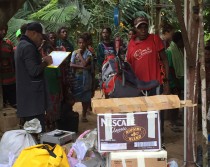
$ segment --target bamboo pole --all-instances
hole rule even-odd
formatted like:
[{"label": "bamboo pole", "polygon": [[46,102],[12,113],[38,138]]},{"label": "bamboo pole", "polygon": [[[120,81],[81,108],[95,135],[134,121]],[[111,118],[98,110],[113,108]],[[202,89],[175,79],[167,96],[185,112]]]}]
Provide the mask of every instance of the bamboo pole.
[{"label": "bamboo pole", "polygon": [[[184,148],[183,153],[184,151],[183,163],[183,167],[186,166],[186,160],[187,154],[186,150],[187,146],[187,134],[186,136],[187,132],[186,134],[187,130],[187,110],[185,106],[184,108]],[[187,69],[186,54],[186,49],[184,49],[184,100],[186,100],[187,92]],[[187,14],[188,12],[188,8],[187,1],[184,1],[184,17],[185,27],[188,28],[188,24],[187,22],[188,18]]]},{"label": "bamboo pole", "polygon": [[203,167],[208,167],[208,148],[207,150],[208,145],[208,141],[207,126],[207,114],[206,91],[206,79],[205,62],[204,45],[204,34],[203,17],[203,1],[201,0],[199,2],[200,11],[199,9],[199,31],[200,37],[199,35],[200,46],[199,50],[200,54],[200,70],[201,88],[202,106],[202,140],[203,158]]}]

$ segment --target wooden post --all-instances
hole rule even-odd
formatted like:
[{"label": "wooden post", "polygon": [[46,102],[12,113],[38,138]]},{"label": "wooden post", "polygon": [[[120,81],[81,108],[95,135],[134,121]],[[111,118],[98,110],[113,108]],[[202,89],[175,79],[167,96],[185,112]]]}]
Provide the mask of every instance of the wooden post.
[{"label": "wooden post", "polygon": [[203,167],[208,167],[208,141],[207,124],[207,110],[206,93],[206,78],[205,61],[204,44],[204,35],[203,18],[203,1],[201,0],[199,2],[199,42],[200,49],[199,47],[200,55],[200,70],[201,88],[202,106],[202,140],[203,158]]},{"label": "wooden post", "polygon": [[[188,28],[189,29],[186,29],[183,16],[181,2],[180,0],[173,0],[175,7],[178,19],[181,29],[186,52],[187,70],[186,69],[187,80],[185,81],[187,86],[186,91],[186,99],[192,100],[193,103],[197,103],[197,86],[198,68],[198,64],[196,60],[198,55],[198,31],[199,23],[196,16],[192,10],[194,5],[195,6],[196,6],[197,0],[186,0],[187,2],[185,3],[188,12],[187,13],[187,18],[188,22],[186,24]],[[186,166],[189,167],[195,167],[196,160],[197,146],[197,107],[193,107],[195,108],[187,108],[186,111],[186,118],[187,116],[186,125],[187,125],[186,130],[186,144],[185,148],[186,152]]]},{"label": "wooden post", "polygon": [[[199,43],[198,38],[198,34],[199,24],[198,15],[194,13],[193,8],[193,7],[198,5],[196,0],[187,0],[188,7],[189,11],[188,16],[188,31],[187,33],[189,38],[189,42],[191,50],[191,57],[187,57],[193,60],[192,65],[194,66],[192,67],[188,67],[187,70],[187,85],[191,85],[187,88],[187,99],[191,99],[193,102],[197,104],[197,96],[198,88],[197,90],[198,83],[197,85],[198,79],[198,61],[197,63],[198,55],[198,45]],[[197,119],[198,121],[197,114],[198,109],[197,107],[195,108],[187,108],[187,148],[186,146],[187,153],[186,162],[187,160],[186,166],[189,167],[195,166],[197,151]]]}]

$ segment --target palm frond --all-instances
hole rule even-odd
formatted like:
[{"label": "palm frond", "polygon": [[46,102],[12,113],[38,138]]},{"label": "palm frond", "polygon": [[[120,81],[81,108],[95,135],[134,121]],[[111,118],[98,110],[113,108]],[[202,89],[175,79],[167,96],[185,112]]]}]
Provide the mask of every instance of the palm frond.
[{"label": "palm frond", "polygon": [[[59,4],[62,2],[59,0],[51,0],[49,4],[37,12],[29,16],[30,19],[38,20],[42,22],[49,21],[47,22],[58,23],[65,23],[69,22],[77,16],[78,11],[77,4],[76,6],[75,2],[69,2],[68,0],[66,4]],[[87,14],[86,12],[85,14]]]},{"label": "palm frond", "polygon": [[23,19],[27,19],[28,15],[32,14],[32,11],[26,11],[22,9],[21,9],[15,14],[14,18],[18,18],[17,19],[19,18]]},{"label": "palm frond", "polygon": [[24,24],[31,22],[31,20],[27,20],[21,19],[12,18],[8,23],[8,27],[9,27],[8,31],[7,35],[8,34],[7,38],[9,38],[15,45],[17,42],[16,37],[15,35],[17,30],[21,28],[20,27]]},{"label": "palm frond", "polygon": [[39,19],[39,17],[43,16],[43,13],[44,15],[47,11],[48,12],[52,10],[55,10],[57,8],[58,0],[51,0],[49,4],[48,4],[44,7],[38,11],[29,16],[29,18],[35,19],[33,18]]}]

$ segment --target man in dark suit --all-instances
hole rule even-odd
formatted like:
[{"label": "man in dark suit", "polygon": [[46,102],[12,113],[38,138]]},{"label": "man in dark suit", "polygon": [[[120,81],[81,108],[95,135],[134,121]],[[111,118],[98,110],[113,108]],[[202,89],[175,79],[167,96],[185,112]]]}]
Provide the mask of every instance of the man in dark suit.
[{"label": "man in dark suit", "polygon": [[45,122],[44,124],[45,116],[45,112],[47,108],[47,104],[48,100],[47,99],[46,86],[44,76],[44,70],[46,66],[52,64],[52,56],[47,56],[42,58],[38,50],[42,42],[43,38],[42,32],[43,30],[41,24],[36,22],[32,22],[27,25],[27,29],[25,35],[22,36],[18,45],[15,53],[15,57],[17,88],[17,115],[22,118],[23,122],[31,120],[35,118],[39,119],[42,127],[42,132],[46,131],[45,130]]}]

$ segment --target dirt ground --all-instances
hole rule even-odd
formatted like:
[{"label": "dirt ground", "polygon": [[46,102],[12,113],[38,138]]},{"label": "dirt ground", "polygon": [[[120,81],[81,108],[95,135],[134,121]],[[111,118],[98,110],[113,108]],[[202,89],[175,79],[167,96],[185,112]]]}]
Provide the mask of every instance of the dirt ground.
[{"label": "dirt ground", "polygon": [[[183,134],[184,128],[182,127],[180,127],[182,131],[183,132],[176,132],[171,131],[170,126],[170,122],[166,120],[165,123],[165,133],[164,133],[166,149],[168,154],[168,159],[176,159],[179,164],[179,166],[182,166],[183,162],[184,154],[184,132]],[[79,126],[79,134],[84,131],[89,129],[93,129],[97,127],[97,115],[92,113],[90,114],[92,115],[88,115],[87,119],[88,117],[89,122],[85,123],[84,123],[80,121]],[[78,111],[81,116],[82,108],[81,103],[76,103],[74,106],[74,111]],[[102,95],[103,94],[99,91],[96,91],[95,97],[94,98],[98,99],[103,98]],[[201,138],[202,134],[200,130],[198,133],[198,141],[201,141]]]}]

